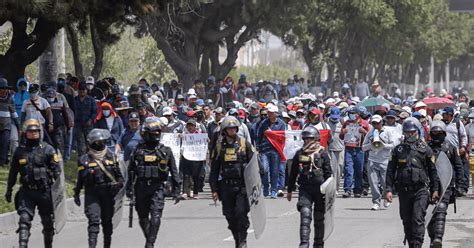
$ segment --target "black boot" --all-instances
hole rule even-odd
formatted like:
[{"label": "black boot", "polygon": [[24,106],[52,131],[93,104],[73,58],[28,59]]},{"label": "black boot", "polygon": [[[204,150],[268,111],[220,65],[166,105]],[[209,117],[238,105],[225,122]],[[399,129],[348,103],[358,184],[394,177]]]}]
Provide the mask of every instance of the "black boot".
[{"label": "black boot", "polygon": [[324,213],[315,211],[314,214],[314,226],[315,232],[313,248],[323,248],[324,246],[324,234],[325,230],[324,221]]},{"label": "black boot", "polygon": [[300,210],[300,243],[299,248],[309,248],[309,242],[311,230],[310,225],[312,220],[311,213],[311,208],[307,207],[302,207]]},{"label": "black boot", "polygon": [[88,239],[89,247],[90,248],[96,248],[97,245],[97,241],[98,233],[89,233]]},{"label": "black boot", "polygon": [[53,239],[54,233],[54,231],[46,231],[48,232],[43,232],[44,240],[44,247],[47,248],[52,248]]},{"label": "black boot", "polygon": [[238,231],[236,230],[231,229],[232,234],[234,239],[235,244],[235,248],[239,248],[240,244],[240,235]]},{"label": "black boot", "polygon": [[146,239],[148,237],[149,229],[149,219],[147,218],[142,218],[140,219],[139,220],[139,224]]},{"label": "black boot", "polygon": [[19,237],[19,248],[27,248],[28,246],[28,242],[30,234],[28,225],[20,224],[19,231],[18,229]]},{"label": "black boot", "polygon": [[147,236],[146,248],[153,248],[157,237],[157,234],[159,230],[161,221],[159,217],[156,218],[151,220],[150,224],[149,225],[148,238]]}]

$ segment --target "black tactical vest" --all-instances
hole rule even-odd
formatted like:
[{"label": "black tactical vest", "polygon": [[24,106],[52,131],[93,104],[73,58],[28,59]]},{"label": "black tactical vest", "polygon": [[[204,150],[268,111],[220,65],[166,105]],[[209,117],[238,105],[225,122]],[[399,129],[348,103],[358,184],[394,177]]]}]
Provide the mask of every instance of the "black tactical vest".
[{"label": "black tactical vest", "polygon": [[420,186],[428,184],[429,180],[426,169],[424,165],[425,155],[428,149],[427,144],[422,143],[415,145],[411,146],[408,144],[402,144],[398,145],[395,149],[396,157],[398,166],[397,167],[397,182],[400,186],[404,187],[409,186]]},{"label": "black tactical vest", "polygon": [[233,143],[229,145],[224,139],[221,145],[217,145],[218,157],[219,161],[221,161],[221,175],[224,180],[229,179],[243,179],[243,174],[244,168],[246,161],[246,148],[245,139],[239,136],[239,139]]},{"label": "black tactical vest", "polygon": [[169,173],[169,167],[168,165],[171,154],[163,149],[165,146],[161,146],[154,150],[151,150],[140,148],[136,150],[134,157],[136,161],[137,170],[136,173],[138,179],[156,179],[162,181],[166,181]]},{"label": "black tactical vest", "polygon": [[298,161],[299,177],[298,182],[300,185],[315,184],[320,184],[324,182],[324,175],[322,165],[322,159],[321,154],[322,150],[319,152],[317,152],[310,156],[299,152]]},{"label": "black tactical vest", "polygon": [[47,186],[51,185],[54,181],[54,174],[50,167],[48,167],[49,161],[48,162],[47,151],[45,144],[41,144],[29,152],[24,148],[19,148],[25,150],[19,153],[18,158],[18,163],[20,166],[20,173],[21,175],[20,180],[23,185],[34,186]]},{"label": "black tactical vest", "polygon": [[84,183],[85,187],[104,186],[114,182],[105,174],[100,167],[99,162],[103,163],[103,166],[113,177],[117,182],[117,175],[119,175],[120,171],[117,158],[111,153],[107,153],[107,155],[101,161],[97,161],[93,159],[93,158],[86,154],[82,156],[79,162],[79,166],[80,176],[84,178]]}]

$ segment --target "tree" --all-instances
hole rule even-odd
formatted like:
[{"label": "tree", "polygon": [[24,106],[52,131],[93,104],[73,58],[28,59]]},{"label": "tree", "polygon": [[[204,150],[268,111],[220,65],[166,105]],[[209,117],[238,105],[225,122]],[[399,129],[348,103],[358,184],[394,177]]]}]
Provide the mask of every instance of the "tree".
[{"label": "tree", "polygon": [[[158,15],[154,13],[142,17],[143,23],[138,33],[142,35],[148,33],[155,39],[158,48],[162,50],[166,60],[177,75],[179,80],[183,82],[185,88],[189,88],[195,79],[204,78],[211,73],[220,79],[228,74],[235,64],[239,50],[246,42],[256,37],[270,15],[275,14],[277,10],[284,6],[287,1],[270,1],[256,0],[252,1],[230,0],[202,1],[188,1],[172,0],[164,6],[164,10]],[[221,64],[219,58],[219,46],[225,47],[226,53],[225,59]]]}]

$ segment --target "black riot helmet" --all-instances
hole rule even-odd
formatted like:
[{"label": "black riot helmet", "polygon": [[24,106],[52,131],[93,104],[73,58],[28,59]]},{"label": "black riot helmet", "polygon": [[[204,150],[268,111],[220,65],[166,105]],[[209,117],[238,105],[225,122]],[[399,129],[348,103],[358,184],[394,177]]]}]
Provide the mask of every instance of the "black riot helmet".
[{"label": "black riot helmet", "polygon": [[444,122],[440,121],[433,121],[430,128],[430,136],[433,143],[435,143],[439,144],[444,142],[446,137],[446,125]]},{"label": "black riot helmet", "polygon": [[[419,140],[422,127],[421,123],[415,118],[414,117],[410,117],[404,120],[402,127],[402,130],[404,134],[405,138],[404,138],[406,142],[411,143],[413,143]],[[411,135],[408,133],[406,132],[412,132],[415,131],[417,132],[413,135]]]},{"label": "black riot helmet", "polygon": [[160,122],[158,118],[154,117],[148,117],[150,118],[146,118],[142,127],[141,134],[142,137],[147,144],[157,145],[159,143],[161,135],[161,131],[162,131]]},{"label": "black riot helmet", "polygon": [[303,129],[302,133],[302,137],[303,139],[308,138],[313,138],[317,140],[320,140],[320,134],[319,130],[315,128],[316,127],[310,125],[310,126],[307,127]]},{"label": "black riot helmet", "polygon": [[100,129],[96,128],[89,132],[87,136],[87,142],[90,148],[97,151],[101,151],[105,149],[108,141],[111,137],[111,135],[109,131],[105,129]]}]

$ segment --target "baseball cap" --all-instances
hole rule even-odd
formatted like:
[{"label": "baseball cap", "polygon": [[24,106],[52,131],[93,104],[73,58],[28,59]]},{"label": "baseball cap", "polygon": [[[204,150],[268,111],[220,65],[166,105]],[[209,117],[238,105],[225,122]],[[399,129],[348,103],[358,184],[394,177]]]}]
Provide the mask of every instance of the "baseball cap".
[{"label": "baseball cap", "polygon": [[397,114],[396,114],[395,110],[389,110],[386,115],[386,117],[391,117],[396,118]]},{"label": "baseball cap", "polygon": [[330,119],[340,119],[340,112],[339,108],[335,107],[332,107],[330,111]]},{"label": "baseball cap", "polygon": [[412,115],[412,117],[414,117],[418,119],[419,119],[423,118],[422,114],[419,112],[413,112]]},{"label": "baseball cap", "polygon": [[165,116],[169,116],[173,114],[173,112],[172,108],[168,107],[164,107],[166,108],[163,108],[163,114],[161,115]]},{"label": "baseball cap", "polygon": [[315,107],[311,109],[310,112],[312,114],[316,115],[320,115],[321,113],[320,109]]},{"label": "baseball cap", "polygon": [[273,104],[268,104],[267,106],[268,112],[277,113],[278,111],[278,107]]},{"label": "baseball cap", "polygon": [[183,95],[179,94],[176,96],[177,101],[178,100],[184,100],[185,99]]},{"label": "baseball cap", "polygon": [[95,84],[95,80],[93,76],[88,76],[86,82],[86,84]]},{"label": "baseball cap", "polygon": [[445,107],[442,111],[443,114],[449,114],[454,115],[454,108],[452,107]]},{"label": "baseball cap", "polygon": [[216,108],[213,112],[216,113],[218,113],[222,114],[223,112],[223,108],[221,107]]},{"label": "baseball cap", "polygon": [[285,118],[290,118],[287,112],[282,112],[282,117]]},{"label": "baseball cap", "polygon": [[382,121],[382,117],[379,115],[375,115],[371,117],[371,123],[374,122],[380,123]]},{"label": "baseball cap", "polygon": [[130,120],[140,120],[139,115],[137,112],[132,112],[131,114],[130,112],[129,119]]}]

